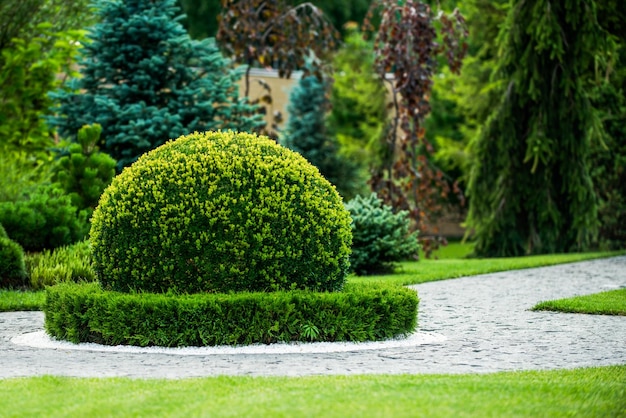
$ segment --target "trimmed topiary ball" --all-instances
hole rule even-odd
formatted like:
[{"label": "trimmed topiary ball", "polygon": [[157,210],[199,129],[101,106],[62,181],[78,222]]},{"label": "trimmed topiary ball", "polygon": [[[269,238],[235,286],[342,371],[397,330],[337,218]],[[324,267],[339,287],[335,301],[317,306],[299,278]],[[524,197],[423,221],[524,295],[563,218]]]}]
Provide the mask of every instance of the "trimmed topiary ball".
[{"label": "trimmed topiary ball", "polygon": [[320,175],[319,171],[298,154],[280,146],[267,137],[235,132],[209,132],[185,136],[150,151],[116,177],[103,194],[92,218],[91,241],[96,273],[105,288],[119,291],[178,292],[191,293],[204,292],[271,291],[297,288],[318,291],[341,290],[348,272],[351,241],[350,216],[334,187]]}]

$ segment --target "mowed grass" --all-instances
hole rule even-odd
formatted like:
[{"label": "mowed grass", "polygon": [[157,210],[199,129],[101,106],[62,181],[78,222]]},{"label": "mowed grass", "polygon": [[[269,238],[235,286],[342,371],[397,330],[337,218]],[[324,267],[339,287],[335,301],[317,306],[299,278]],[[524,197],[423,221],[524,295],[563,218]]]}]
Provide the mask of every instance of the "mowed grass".
[{"label": "mowed grass", "polygon": [[[387,283],[401,285],[410,285],[433,281],[504,271],[539,267],[602,258],[626,254],[626,251],[606,252],[576,253],[507,258],[468,259],[462,258],[471,253],[473,248],[473,243],[457,243],[447,245],[434,253],[437,259],[428,259],[422,258],[419,262],[409,261],[400,263],[396,272],[392,274],[362,277],[350,276],[347,280],[360,281],[383,281]],[[32,292],[0,290],[0,311],[39,310],[45,299],[44,291]]]},{"label": "mowed grass", "polygon": [[45,300],[45,293],[42,291],[33,292],[27,291],[0,290],[0,312],[17,311],[26,311],[39,310]]},{"label": "mowed grass", "polygon": [[14,378],[1,381],[0,415],[22,417],[156,416],[179,417],[199,416],[216,417],[422,417],[617,417],[626,414],[626,365],[569,370],[510,372],[481,375],[384,375],[289,377],[218,377],[178,380],[136,380],[123,378],[85,379],[57,377]]},{"label": "mowed grass", "polygon": [[615,315],[626,316],[626,288],[614,290],[594,294],[542,302],[533,307],[533,310],[554,311],[570,313],[598,314],[603,315]]},{"label": "mowed grass", "polygon": [[[423,259],[418,262],[405,262],[399,263],[399,267],[394,274],[362,277],[350,277],[351,280],[370,280],[375,281],[379,280],[402,285],[409,285],[427,282],[497,272],[533,268],[616,256],[626,254],[623,250],[613,252],[599,252],[544,255],[510,258],[488,258],[480,259],[476,258],[464,259],[455,258]],[[463,252],[462,247],[453,249],[455,253]],[[472,244],[457,244],[460,246]]]}]

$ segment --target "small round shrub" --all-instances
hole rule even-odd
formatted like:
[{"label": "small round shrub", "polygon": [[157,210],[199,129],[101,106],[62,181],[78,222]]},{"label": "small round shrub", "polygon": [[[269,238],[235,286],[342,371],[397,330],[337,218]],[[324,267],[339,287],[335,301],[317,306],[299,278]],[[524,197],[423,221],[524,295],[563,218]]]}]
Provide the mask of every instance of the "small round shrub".
[{"label": "small round shrub", "polygon": [[27,200],[21,200],[14,202],[0,202],[0,221],[3,225],[9,237],[20,244],[25,251],[33,252],[51,249],[76,242],[84,238],[89,228],[84,212],[78,213],[77,208],[72,205],[70,197],[54,185],[41,185],[33,193],[29,195]]},{"label": "small round shrub", "polygon": [[0,237],[0,288],[14,288],[26,286],[26,280],[27,276],[24,261],[24,252],[21,246],[17,243],[5,237]]},{"label": "small round shrub", "polygon": [[231,132],[209,132],[188,135],[152,150],[116,177],[103,194],[93,216],[90,238],[96,273],[105,289],[121,291],[174,292],[191,293],[208,292],[269,291],[292,289],[305,289],[317,291],[333,291],[342,289],[348,271],[351,238],[350,217],[334,187],[320,175],[318,170],[298,154],[280,146],[267,137]]},{"label": "small round shrub", "polygon": [[352,268],[356,274],[363,275],[386,272],[393,270],[394,262],[404,260],[417,255],[419,250],[418,231],[410,232],[410,222],[407,211],[401,211],[394,214],[392,208],[384,204],[374,193],[368,197],[357,196],[346,204],[352,218],[351,226],[353,235],[352,252],[350,259]]}]

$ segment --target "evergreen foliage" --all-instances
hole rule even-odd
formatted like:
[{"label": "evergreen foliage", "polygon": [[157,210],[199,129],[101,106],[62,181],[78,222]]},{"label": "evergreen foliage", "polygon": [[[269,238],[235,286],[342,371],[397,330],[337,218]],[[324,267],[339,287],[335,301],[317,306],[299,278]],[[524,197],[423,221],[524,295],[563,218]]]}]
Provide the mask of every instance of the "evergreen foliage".
[{"label": "evergreen foliage", "polygon": [[82,48],[81,71],[83,77],[71,80],[72,93],[58,92],[52,96],[61,104],[54,110],[59,114],[50,120],[63,137],[74,138],[81,126],[98,123],[102,126],[103,150],[117,160],[119,169],[133,162],[142,154],[173,138],[192,132],[225,129],[250,130],[264,123],[254,114],[254,108],[238,97],[237,81],[241,74],[239,70],[232,69],[229,62],[220,53],[213,39],[192,41],[176,17],[178,10],[174,0],[134,0],[114,2],[99,0],[95,3],[99,20],[89,33],[90,42]]},{"label": "evergreen foliage", "polygon": [[602,130],[595,110],[591,105],[585,83],[585,74],[607,44],[606,34],[598,24],[595,13],[595,2],[591,0],[565,0],[561,2],[540,0],[535,2],[514,1],[501,34],[502,57],[499,64],[500,78],[507,83],[499,105],[473,145],[475,160],[469,184],[470,202],[468,226],[475,231],[477,242],[475,251],[478,256],[512,256],[580,250],[588,244],[597,230],[597,202],[590,174],[589,155],[592,134]]},{"label": "evergreen foliage", "polygon": [[83,126],[79,131],[77,137],[77,143],[71,143],[55,164],[53,178],[70,197],[73,205],[79,210],[87,209],[92,210],[96,207],[101,194],[110,183],[115,175],[116,161],[108,155],[98,151],[97,144],[100,138],[101,128],[99,124]]},{"label": "evergreen foliage", "polygon": [[224,132],[192,134],[170,142],[148,153],[116,177],[104,193],[93,215],[90,239],[97,276],[105,288],[126,292],[133,290],[194,293],[199,292],[269,291],[298,288],[319,291],[341,290],[348,272],[351,236],[349,215],[334,187],[320,175],[318,170],[299,155],[277,144],[268,138],[244,133]]},{"label": "evergreen foliage", "polygon": [[392,207],[384,204],[374,193],[368,197],[358,196],[346,204],[346,208],[350,211],[352,222],[351,226],[353,237],[352,252],[350,257],[351,267],[357,275],[363,275],[388,272],[393,270],[395,262],[417,257],[419,248],[418,239],[418,231],[410,232],[410,221],[407,210],[394,213]]},{"label": "evergreen foliage", "polygon": [[27,195],[25,199],[14,202],[0,202],[0,221],[6,230],[9,237],[20,244],[25,251],[40,251],[70,244],[83,239],[89,229],[85,212],[78,212],[76,207],[72,205],[70,197],[55,185],[42,185]]},{"label": "evergreen foliage", "polygon": [[[592,174],[594,183],[599,199],[598,218],[600,223],[598,240],[600,246],[612,249],[626,248],[626,96],[626,71],[622,70],[613,84],[606,82],[602,83],[594,92],[593,102],[600,110],[604,128],[607,135],[603,143],[594,144],[592,156],[593,165]],[[626,68],[626,43],[621,50],[621,61],[618,68]]]},{"label": "evergreen foliage", "polygon": [[23,287],[26,283],[26,279],[27,277],[24,262],[24,253],[22,247],[17,243],[6,237],[0,237],[0,289],[5,288],[10,288]]},{"label": "evergreen foliage", "polygon": [[341,292],[288,291],[224,294],[201,293],[190,295],[139,293],[120,293],[103,290],[98,283],[64,284],[47,288],[44,307],[45,328],[53,337],[77,343],[88,342],[110,345],[159,346],[168,347],[263,344],[295,342],[379,341],[408,334],[415,331],[418,297],[414,290],[401,286],[350,284]]},{"label": "evergreen foliage", "polygon": [[327,121],[329,134],[336,137],[339,144],[340,154],[358,167],[355,181],[362,186],[358,188],[359,195],[370,191],[366,185],[371,169],[380,168],[385,158],[386,147],[382,144],[387,120],[387,92],[381,80],[374,72],[374,56],[372,43],[364,40],[362,34],[353,29],[346,38],[344,44],[334,57],[333,64],[334,69],[332,89],[330,98],[331,108]]},{"label": "evergreen foliage", "polygon": [[290,96],[290,101],[287,107],[289,118],[282,140],[283,145],[290,149],[299,153],[320,170],[321,174],[334,185],[345,199],[350,199],[356,194],[359,185],[355,183],[356,166],[339,155],[339,145],[334,137],[327,132],[326,125],[326,117],[329,107],[329,101],[327,95],[327,87],[325,82],[321,82],[314,76],[304,76],[292,90]]}]

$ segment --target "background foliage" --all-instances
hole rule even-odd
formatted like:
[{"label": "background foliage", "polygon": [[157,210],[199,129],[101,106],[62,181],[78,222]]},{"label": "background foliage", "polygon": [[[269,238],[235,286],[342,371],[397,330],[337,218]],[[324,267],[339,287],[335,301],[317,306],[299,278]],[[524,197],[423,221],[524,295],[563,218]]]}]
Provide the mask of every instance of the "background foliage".
[{"label": "background foliage", "polygon": [[534,4],[514,2],[501,33],[502,55],[499,62],[500,77],[506,84],[501,101],[474,144],[475,162],[473,166],[469,186],[471,201],[468,223],[475,231],[477,240],[476,253],[483,256],[509,256],[579,250],[590,244],[597,229],[597,203],[590,171],[590,147],[593,139],[598,140],[602,134],[602,125],[589,97],[590,91],[585,82],[596,58],[610,53],[612,47],[605,32],[598,24],[594,2],[589,0],[568,0],[558,4],[542,1]]},{"label": "background foliage", "polygon": [[213,40],[192,41],[176,18],[180,13],[173,0],[164,0],[157,3],[147,0],[137,0],[125,2],[111,2],[102,0],[95,3],[99,21],[89,33],[89,41],[82,48],[81,70],[82,78],[72,79],[72,92],[61,91],[52,96],[60,105],[53,110],[59,114],[49,119],[62,136],[73,139],[83,125],[98,123],[102,126],[102,149],[117,160],[119,169],[133,162],[143,153],[171,139],[191,132],[224,129],[251,130],[263,122],[253,114],[255,109],[239,98],[236,82],[242,73],[230,67],[230,62],[223,58]]}]

